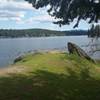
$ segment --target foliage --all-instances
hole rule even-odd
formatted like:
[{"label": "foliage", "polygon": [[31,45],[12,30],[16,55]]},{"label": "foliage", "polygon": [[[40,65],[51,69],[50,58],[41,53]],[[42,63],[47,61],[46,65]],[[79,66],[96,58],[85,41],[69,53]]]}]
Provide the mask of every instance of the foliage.
[{"label": "foliage", "polygon": [[48,13],[52,16],[58,19],[58,21],[57,22],[53,22],[55,23],[60,25],[60,26],[62,25],[69,24],[75,20],[76,18],[78,19],[77,22],[74,27],[77,27],[79,23],[79,22],[82,18],[84,20],[89,19],[89,23],[95,22],[99,22],[98,21],[100,18],[100,0],[25,0],[27,1],[31,3],[32,3],[33,7],[37,8],[36,9],[44,7],[49,5],[51,7],[48,9]]}]

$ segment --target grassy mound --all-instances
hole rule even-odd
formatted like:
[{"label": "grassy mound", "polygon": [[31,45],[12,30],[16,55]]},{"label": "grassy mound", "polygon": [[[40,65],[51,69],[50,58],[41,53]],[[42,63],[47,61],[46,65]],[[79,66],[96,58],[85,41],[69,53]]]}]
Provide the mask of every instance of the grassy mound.
[{"label": "grassy mound", "polygon": [[[100,64],[99,63],[95,65],[93,63],[89,62],[86,60],[78,57],[74,55],[69,55],[65,53],[53,52],[49,52],[51,53],[46,53],[30,54],[26,55],[22,60],[14,65],[16,70],[12,71],[8,73],[8,70],[3,71],[6,72],[0,78],[0,100],[100,100],[100,67],[99,69]],[[15,68],[13,67],[11,68],[7,68],[10,69]],[[21,71],[17,71],[20,70],[21,67]]]}]

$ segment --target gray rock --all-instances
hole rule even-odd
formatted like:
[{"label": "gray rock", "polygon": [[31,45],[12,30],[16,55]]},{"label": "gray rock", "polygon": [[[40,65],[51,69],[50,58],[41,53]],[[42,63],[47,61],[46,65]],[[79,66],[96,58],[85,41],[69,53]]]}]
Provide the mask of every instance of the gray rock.
[{"label": "gray rock", "polygon": [[86,59],[95,63],[95,62],[85,51],[75,44],[70,42],[68,42],[68,50],[70,54],[76,54],[81,57],[86,58]]}]

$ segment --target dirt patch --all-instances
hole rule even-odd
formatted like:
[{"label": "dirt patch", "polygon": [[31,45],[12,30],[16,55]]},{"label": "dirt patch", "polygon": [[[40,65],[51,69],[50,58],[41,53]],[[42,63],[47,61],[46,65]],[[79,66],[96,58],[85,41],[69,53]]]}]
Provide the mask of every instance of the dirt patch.
[{"label": "dirt patch", "polygon": [[11,66],[7,68],[0,69],[0,76],[4,75],[2,76],[7,75],[17,73],[19,73],[20,75],[20,73],[28,71],[28,68],[24,66]]}]

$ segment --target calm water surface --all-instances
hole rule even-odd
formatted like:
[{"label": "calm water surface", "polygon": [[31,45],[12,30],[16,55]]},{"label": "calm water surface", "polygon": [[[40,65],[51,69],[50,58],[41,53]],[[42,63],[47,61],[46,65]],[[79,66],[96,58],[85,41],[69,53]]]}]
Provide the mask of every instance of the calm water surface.
[{"label": "calm water surface", "polygon": [[[90,41],[91,40],[86,37],[88,36],[63,36],[61,37],[49,37],[33,38],[22,38],[6,39],[0,39],[0,67],[4,67],[10,64],[12,64],[15,58],[27,52],[33,51],[36,50],[51,50],[56,49],[65,50],[67,46],[68,41],[69,42],[73,42],[80,46],[81,47],[86,50],[86,48],[84,48],[84,45],[88,45],[88,44]],[[94,58],[100,58],[100,53],[99,51],[96,55],[95,53],[95,56],[93,55]]]}]

